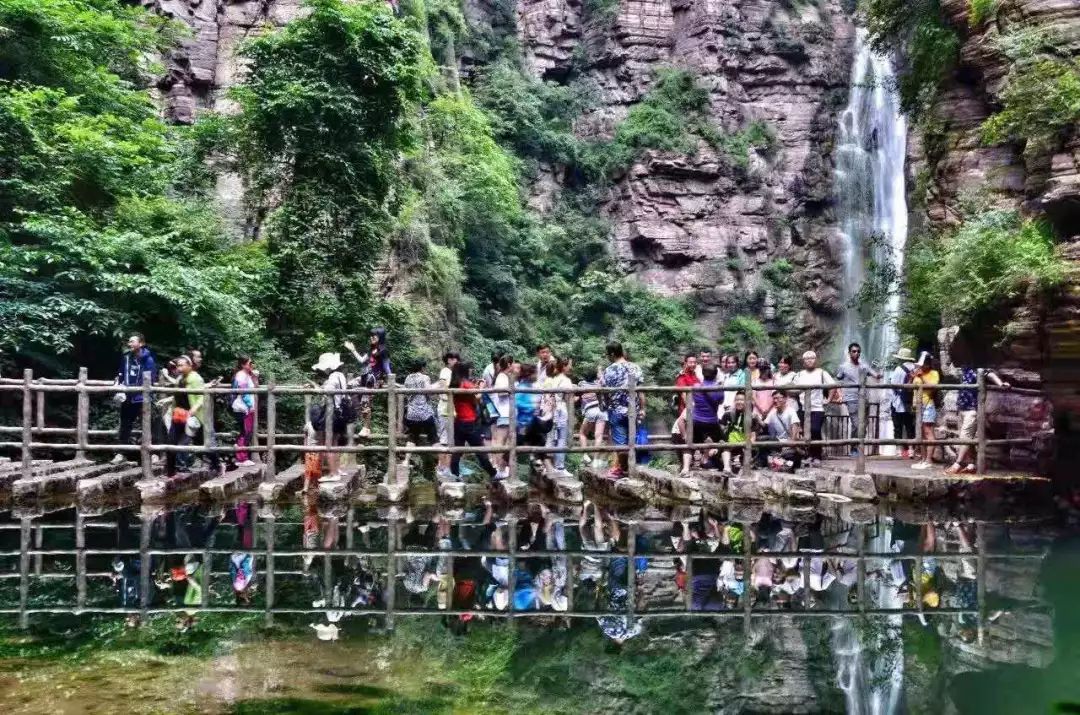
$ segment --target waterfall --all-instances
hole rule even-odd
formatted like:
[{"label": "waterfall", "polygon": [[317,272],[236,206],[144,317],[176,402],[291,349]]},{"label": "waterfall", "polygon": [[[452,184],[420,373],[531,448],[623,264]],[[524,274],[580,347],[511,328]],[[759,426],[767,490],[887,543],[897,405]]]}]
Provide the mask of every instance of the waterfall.
[{"label": "waterfall", "polygon": [[[869,46],[867,30],[858,27],[848,104],[840,116],[838,141],[835,159],[836,170],[835,182],[839,229],[843,244],[843,297],[846,305],[853,299],[868,276],[871,263],[879,265],[889,263],[899,272],[903,264],[903,255],[907,232],[907,211],[905,191],[906,121],[900,111],[894,87],[894,72],[890,59],[874,52]],[[839,337],[840,352],[852,341],[860,341],[866,359],[882,363],[899,346],[895,320],[900,305],[896,285],[889,285],[884,305],[871,308],[847,307]]]}]

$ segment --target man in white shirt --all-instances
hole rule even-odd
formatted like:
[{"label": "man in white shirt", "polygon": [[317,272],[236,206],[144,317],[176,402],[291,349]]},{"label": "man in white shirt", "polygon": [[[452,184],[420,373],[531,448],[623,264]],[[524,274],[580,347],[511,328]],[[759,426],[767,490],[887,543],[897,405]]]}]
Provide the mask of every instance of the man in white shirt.
[{"label": "man in white shirt", "polygon": [[[824,390],[834,383],[832,379],[824,370],[817,366],[817,354],[813,351],[807,351],[802,355],[803,369],[798,372],[793,384],[798,387],[801,394],[805,394],[807,388],[810,388],[809,402],[804,397],[802,409],[810,411],[810,431],[811,439],[816,441],[822,439],[822,429],[824,421],[825,409]],[[822,447],[815,445],[809,448],[810,466],[820,466]]]},{"label": "man in white shirt", "polygon": [[536,384],[542,386],[548,377],[548,367],[553,358],[553,354],[549,345],[545,344],[540,344],[537,348],[536,352],[537,358],[537,369]]},{"label": "man in white shirt", "polygon": [[[764,421],[771,440],[780,441],[791,441],[800,439],[801,427],[796,409],[793,400],[789,400],[787,391],[778,390],[773,393],[773,406],[765,417]],[[770,464],[775,468],[779,468],[781,464],[773,464],[773,459],[783,462],[782,466],[786,469],[791,467],[798,468],[801,460],[798,451],[791,447],[772,448],[774,457],[770,458]]]}]

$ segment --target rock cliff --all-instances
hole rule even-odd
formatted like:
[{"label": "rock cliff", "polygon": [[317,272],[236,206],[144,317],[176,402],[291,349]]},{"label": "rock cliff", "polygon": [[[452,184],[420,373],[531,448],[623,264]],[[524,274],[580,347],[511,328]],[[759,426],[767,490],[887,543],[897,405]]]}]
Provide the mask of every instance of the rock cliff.
[{"label": "rock cliff", "polygon": [[851,17],[838,0],[810,3],[776,0],[625,0],[602,15],[597,3],[521,0],[518,4],[518,37],[528,69],[538,77],[558,80],[577,70],[600,87],[600,105],[580,120],[577,130],[587,136],[605,136],[648,91],[658,68],[671,66],[693,70],[709,93],[712,120],[725,132],[734,132],[754,121],[764,122],[777,134],[779,149],[769,157],[754,151],[746,167],[732,166],[703,144],[692,157],[646,151],[604,197],[603,210],[613,223],[613,249],[621,264],[657,293],[692,298],[707,332],[716,334],[723,319],[737,313],[776,319],[774,288],[764,280],[764,268],[781,257],[793,264],[798,295],[792,324],[771,327],[808,331],[811,343],[825,343],[832,320],[842,311],[839,271],[840,251],[832,221],[832,151],[837,116],[847,97],[854,37]]},{"label": "rock cliff", "polygon": [[[961,39],[958,65],[943,87],[938,109],[942,132],[928,152],[915,128],[910,141],[910,186],[921,187],[911,195],[912,225],[948,226],[958,220],[958,207],[965,193],[988,190],[995,203],[1046,215],[1061,240],[1060,253],[1080,270],[1080,132],[1073,130],[1048,146],[1020,143],[987,146],[979,137],[979,127],[1001,104],[1001,95],[1010,60],[1001,52],[998,41],[1004,34],[1022,28],[1055,33],[1059,52],[1080,54],[1080,4],[1072,0],[1003,0],[996,4],[991,18],[974,26],[969,22],[969,0],[942,0],[942,8]],[[1045,387],[1052,396],[1059,451],[1075,453],[1077,438],[1076,417],[1080,412],[1080,282],[1074,274],[1060,296],[1049,302],[1023,305],[1012,315],[1006,344],[999,350],[987,352],[983,360],[998,366],[1003,374],[1015,384]],[[1013,435],[1017,421],[1034,423],[1046,418],[1047,406],[1040,401],[1005,397],[1007,414],[999,431]]]}]

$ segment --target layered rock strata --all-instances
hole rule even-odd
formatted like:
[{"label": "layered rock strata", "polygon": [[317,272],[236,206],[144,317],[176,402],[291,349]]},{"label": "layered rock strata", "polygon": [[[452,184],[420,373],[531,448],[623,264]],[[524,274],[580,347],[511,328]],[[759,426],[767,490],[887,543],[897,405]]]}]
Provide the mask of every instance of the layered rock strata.
[{"label": "layered rock strata", "polygon": [[799,3],[769,0],[623,0],[606,18],[578,3],[547,0],[523,0],[518,4],[519,36],[528,69],[538,77],[558,80],[577,70],[599,87],[599,105],[577,124],[582,135],[604,137],[649,90],[660,67],[692,69],[709,92],[710,116],[717,127],[730,134],[758,120],[775,130],[779,144],[774,156],[752,151],[744,167],[701,143],[694,156],[648,151],[641,156],[604,198],[603,209],[613,224],[614,252],[621,264],[647,286],[663,294],[691,298],[700,310],[702,326],[715,335],[725,318],[735,314],[774,316],[777,297],[763,275],[767,265],[782,257],[796,266],[797,314],[793,328],[803,330],[808,343],[825,343],[832,320],[843,311],[839,280],[840,247],[832,220],[832,149],[837,116],[847,97],[854,33],[852,21],[839,2]]}]

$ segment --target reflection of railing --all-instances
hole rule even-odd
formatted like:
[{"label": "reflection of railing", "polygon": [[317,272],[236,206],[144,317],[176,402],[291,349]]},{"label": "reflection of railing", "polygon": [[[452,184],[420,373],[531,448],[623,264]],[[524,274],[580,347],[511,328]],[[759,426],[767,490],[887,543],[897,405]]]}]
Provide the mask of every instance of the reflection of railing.
[{"label": "reflection of railing", "polygon": [[[390,626],[396,616],[476,614],[505,620],[544,616],[591,618],[608,615],[650,619],[683,618],[743,618],[748,630],[753,619],[783,616],[967,615],[976,617],[980,643],[987,623],[987,577],[989,560],[1043,560],[1045,552],[988,551],[984,525],[976,522],[972,551],[903,553],[867,551],[868,537],[880,524],[851,524],[854,534],[844,549],[765,551],[754,549],[751,524],[741,524],[744,536],[742,552],[712,553],[638,550],[639,526],[666,527],[674,534],[674,522],[626,520],[625,545],[615,544],[611,551],[577,550],[519,550],[517,540],[519,519],[511,514],[496,527],[504,530],[506,548],[468,549],[402,548],[402,519],[364,521],[362,508],[353,506],[345,513],[344,548],[277,548],[275,534],[278,527],[302,525],[264,512],[252,526],[252,547],[219,548],[209,547],[151,548],[154,517],[142,519],[138,548],[87,548],[86,529],[120,529],[119,521],[94,522],[76,511],[74,524],[34,524],[32,517],[23,517],[18,524],[0,524],[0,531],[19,530],[20,549],[0,551],[0,558],[19,557],[19,574],[0,574],[0,579],[19,578],[19,607],[0,607],[0,614],[17,615],[22,626],[28,626],[30,616],[38,614],[125,614],[142,615],[193,612],[263,614],[269,624],[276,614],[324,614],[331,611],[345,615],[382,616]],[[508,557],[508,604],[504,610],[418,607],[399,604],[395,596],[399,558],[418,557],[450,559],[446,567],[452,575],[455,558]],[[311,608],[276,604],[277,576],[318,576],[310,571],[278,569],[278,560],[301,557],[323,557],[323,595],[333,592],[332,559],[369,558],[373,575],[382,572],[384,602],[379,607],[353,608],[331,604]],[[587,558],[607,562],[621,557],[626,560],[627,607],[622,611],[581,609],[574,606],[575,560]],[[517,610],[515,602],[517,567],[522,560],[567,558],[566,611]],[[210,604],[210,578],[227,572],[213,570],[213,559],[239,552],[251,554],[262,560],[264,605],[228,606]],[[932,558],[938,561],[973,561],[977,592],[975,607],[924,607],[921,577],[924,560]],[[192,555],[201,558],[201,601],[196,604],[168,606],[151,603],[153,557]],[[635,596],[638,573],[637,557],[682,559],[688,579],[682,606],[641,609]],[[88,571],[88,557],[139,557],[139,605],[107,607],[88,603],[87,579],[107,577],[110,572]],[[752,584],[753,562],[760,559],[799,559],[802,588],[801,610],[759,609]],[[729,560],[742,562],[744,588],[738,607],[721,610],[695,609],[693,598],[694,565],[709,560]],[[851,609],[822,608],[811,602],[811,558],[838,559],[855,563],[854,603]],[[894,560],[913,562],[914,605],[906,608],[881,608],[867,595],[867,569]],[[75,579],[75,603],[29,606],[30,586],[34,579]],[[42,548],[41,530],[74,530],[75,548]],[[385,548],[354,548],[354,537],[360,523],[367,525],[369,535],[385,528]],[[75,572],[56,573],[43,570],[43,557],[75,557]],[[482,526],[474,522],[461,522],[457,526]]]},{"label": "reflection of railing", "polygon": [[[0,427],[0,433],[19,433],[22,440],[0,442],[0,448],[21,449],[23,471],[29,473],[35,450],[73,450],[80,457],[91,451],[139,453],[144,476],[150,477],[154,452],[247,452],[264,456],[263,480],[272,481],[275,475],[275,454],[292,452],[385,453],[391,466],[399,454],[509,454],[508,467],[513,478],[519,454],[574,453],[625,453],[631,477],[636,473],[638,452],[650,447],[633,445],[640,411],[648,394],[679,394],[684,401],[696,392],[739,392],[744,395],[743,432],[750,436],[754,413],[753,392],[781,390],[772,385],[670,387],[636,385],[632,380],[624,387],[523,388],[512,384],[507,388],[445,388],[405,389],[390,375],[385,387],[326,390],[315,387],[277,385],[272,381],[244,392],[265,398],[265,430],[260,436],[257,423],[252,446],[215,446],[212,430],[205,430],[203,447],[157,444],[152,441],[153,408],[142,408],[140,444],[90,444],[90,436],[113,435],[111,431],[89,429],[89,402],[91,394],[142,394],[144,407],[152,405],[152,396],[194,392],[182,388],[151,385],[148,372],[141,387],[125,387],[102,381],[87,380],[85,367],[77,380],[34,379],[32,371],[27,369],[22,380],[0,379],[0,392],[22,393],[21,427]],[[889,445],[907,447],[976,446],[976,470],[979,475],[986,472],[986,447],[1033,443],[1034,437],[989,440],[986,432],[988,391],[995,389],[987,384],[984,370],[978,370],[977,385],[937,385],[868,383],[864,375],[858,383],[829,383],[824,389],[857,389],[856,434],[843,438],[811,439],[811,410],[804,410],[801,440],[757,442],[758,446],[807,448],[845,447],[856,450],[855,473],[865,474],[868,449]],[[626,418],[630,444],[583,447],[571,444],[558,448],[519,444],[516,394],[557,394],[568,400],[585,393],[609,394],[625,393],[629,407]],[[486,446],[419,446],[401,443],[401,422],[406,400],[413,395],[446,396],[453,405],[453,395],[507,395],[509,399],[508,444]],[[302,435],[280,432],[277,417],[278,398],[304,395],[306,415],[311,395],[326,399],[331,415],[334,396],[346,395],[386,398],[386,444],[355,444],[350,428],[348,444],[337,445],[333,438],[333,419],[327,419],[323,444],[281,444],[278,440]],[[921,438],[923,398],[928,393],[955,390],[976,390],[977,397],[975,439],[950,438],[930,440]],[[867,434],[870,389],[914,390],[915,439],[881,439]],[[45,393],[74,394],[77,399],[75,428],[45,428]],[[687,409],[685,416],[690,443],[662,446],[664,450],[678,452],[718,447],[711,443],[693,442],[693,409]],[[213,396],[237,394],[228,387],[207,387],[200,391],[204,398],[205,424],[214,425]],[[725,449],[742,449],[744,466],[753,463],[754,439],[724,444]],[[804,406],[810,405],[812,392],[823,387],[794,386],[781,389],[799,394]],[[75,436],[74,443],[35,442],[34,436]],[[575,410],[568,409],[567,435],[575,435]],[[454,420],[448,420],[449,444],[454,445]],[[388,468],[386,478],[390,480],[394,471]]]}]

